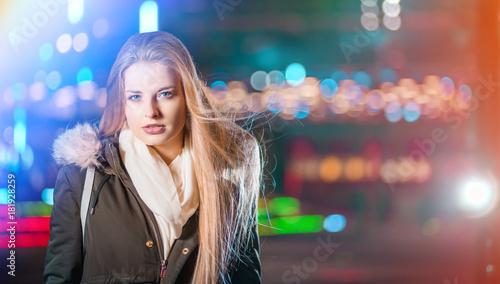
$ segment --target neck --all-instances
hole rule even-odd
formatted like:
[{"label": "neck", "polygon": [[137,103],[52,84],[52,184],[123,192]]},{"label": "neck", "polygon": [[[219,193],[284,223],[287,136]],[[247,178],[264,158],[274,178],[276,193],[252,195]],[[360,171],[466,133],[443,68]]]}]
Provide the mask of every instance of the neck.
[{"label": "neck", "polygon": [[184,146],[184,130],[181,130],[172,140],[165,144],[156,146],[152,146],[155,150],[165,162],[168,165],[179,155],[182,153],[182,149]]}]

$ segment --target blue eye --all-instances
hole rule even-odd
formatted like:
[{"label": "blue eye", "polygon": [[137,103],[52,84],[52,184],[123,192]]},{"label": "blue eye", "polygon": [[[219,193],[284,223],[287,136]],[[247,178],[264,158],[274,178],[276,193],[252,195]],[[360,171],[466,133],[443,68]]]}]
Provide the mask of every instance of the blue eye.
[{"label": "blue eye", "polygon": [[173,93],[171,92],[161,92],[159,95],[159,97],[172,97],[173,95]]},{"label": "blue eye", "polygon": [[131,95],[133,96],[129,96],[128,99],[131,100],[137,100],[141,97],[138,95]]}]

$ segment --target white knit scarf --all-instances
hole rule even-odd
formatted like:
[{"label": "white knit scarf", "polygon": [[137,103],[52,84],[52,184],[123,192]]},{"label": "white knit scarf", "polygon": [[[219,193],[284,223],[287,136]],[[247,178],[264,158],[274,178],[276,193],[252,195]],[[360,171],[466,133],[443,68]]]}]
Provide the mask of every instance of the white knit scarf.
[{"label": "white knit scarf", "polygon": [[181,153],[168,166],[155,150],[138,139],[130,130],[121,130],[119,137],[119,145],[120,153],[126,169],[140,197],[154,214],[159,225],[164,245],[164,259],[166,259],[175,240],[180,237],[183,226],[199,206],[199,195],[194,168],[192,164],[192,150],[190,136],[187,131],[184,131],[184,146]]}]

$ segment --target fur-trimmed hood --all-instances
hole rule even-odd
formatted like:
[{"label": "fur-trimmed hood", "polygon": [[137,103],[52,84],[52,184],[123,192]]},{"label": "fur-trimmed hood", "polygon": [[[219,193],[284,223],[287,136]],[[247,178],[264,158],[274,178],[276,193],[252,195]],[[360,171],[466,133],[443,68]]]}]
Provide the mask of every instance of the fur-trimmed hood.
[{"label": "fur-trimmed hood", "polygon": [[74,128],[67,130],[56,139],[53,145],[53,157],[57,164],[61,166],[68,165],[75,165],[83,169],[85,169],[92,165],[98,168],[103,168],[102,160],[104,159],[103,146],[100,140],[99,131],[97,127],[89,123],[85,123],[83,124],[77,124]]}]

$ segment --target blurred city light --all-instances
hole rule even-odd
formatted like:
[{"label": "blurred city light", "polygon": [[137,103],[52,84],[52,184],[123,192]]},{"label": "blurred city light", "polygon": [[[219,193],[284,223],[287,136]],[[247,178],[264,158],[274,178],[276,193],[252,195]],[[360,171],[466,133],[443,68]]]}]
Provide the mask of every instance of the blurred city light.
[{"label": "blurred city light", "polygon": [[281,216],[294,215],[300,212],[300,202],[298,199],[290,197],[278,197],[271,200],[270,200],[268,204],[270,213],[277,216]]},{"label": "blurred city light", "polygon": [[85,33],[79,33],[75,35],[73,39],[73,49],[78,52],[80,52],[86,49],[88,45],[89,40],[87,34]]},{"label": "blurred city light", "polygon": [[346,224],[346,220],[344,216],[337,214],[333,214],[335,215],[330,215],[325,218],[324,221],[323,226],[326,231],[331,232],[339,232],[343,230],[345,228]]},{"label": "blurred city light", "polygon": [[72,43],[72,39],[71,35],[67,34],[63,34],[58,38],[56,42],[56,46],[57,50],[61,53],[65,53],[69,51],[71,49]]},{"label": "blurred city light", "polygon": [[154,1],[147,1],[143,2],[140,8],[139,16],[140,24],[139,31],[140,33],[156,31],[158,30],[158,7],[156,2]]},{"label": "blurred city light", "polygon": [[54,189],[52,188],[47,188],[42,191],[41,196],[42,201],[46,203],[48,205],[53,205],[53,195]]},{"label": "blurred city light", "polygon": [[296,87],[302,84],[306,76],[306,71],[303,65],[299,63],[293,63],[289,65],[288,65],[285,72],[285,77],[287,81],[288,84],[293,87]]},{"label": "blurred city light", "polygon": [[53,53],[53,47],[51,43],[45,43],[40,47],[39,54],[42,61],[47,61],[52,57]]},{"label": "blurred city light", "polygon": [[327,98],[330,98],[336,95],[338,91],[338,84],[332,79],[325,79],[321,81],[320,87],[320,91],[323,96]]},{"label": "blurred city light", "polygon": [[491,176],[482,176],[480,177],[473,177],[464,182],[459,188],[458,193],[458,204],[463,211],[470,217],[480,217],[487,214],[496,206],[498,198],[498,189],[496,183]]},{"label": "blurred city light", "polygon": [[84,0],[68,0],[68,19],[70,23],[75,24],[81,21],[84,11]]}]

